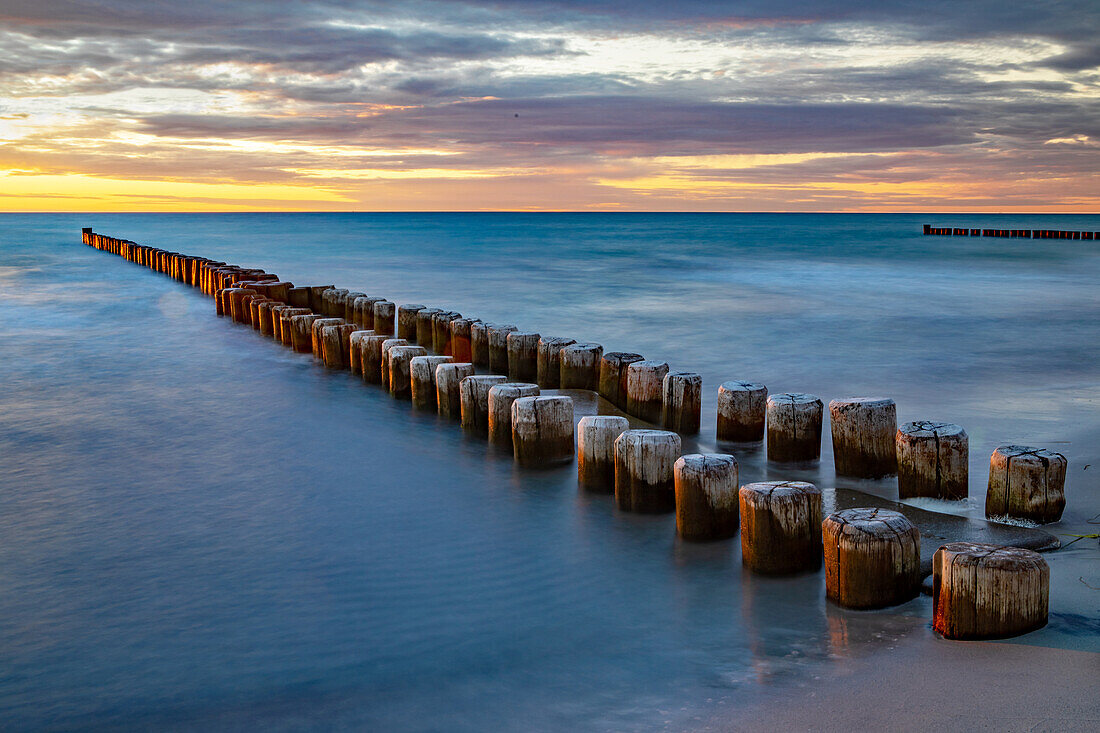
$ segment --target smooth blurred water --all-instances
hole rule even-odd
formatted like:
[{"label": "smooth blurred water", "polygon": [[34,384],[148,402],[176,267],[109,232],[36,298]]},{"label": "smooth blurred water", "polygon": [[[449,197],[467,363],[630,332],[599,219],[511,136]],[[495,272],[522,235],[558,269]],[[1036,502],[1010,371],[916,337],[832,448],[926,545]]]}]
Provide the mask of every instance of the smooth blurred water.
[{"label": "smooth blurred water", "polygon": [[[1037,443],[1061,449],[1071,460],[1065,526],[1077,526],[1100,510],[1100,489],[1081,467],[1096,459],[1100,423],[1100,242],[920,236],[920,225],[1100,230],[1098,216],[434,214],[83,215],[0,216],[0,728],[344,728],[386,730],[612,730],[690,727],[702,708],[772,695],[886,650],[891,638],[929,634],[927,598],[886,612],[851,614],[826,606],[820,575],[780,581],[741,573],[738,541],[696,546],[677,541],[672,519],[617,513],[608,498],[577,493],[573,467],[530,473],[444,422],[214,315],[213,303],[194,290],[80,243],[80,226],[168,249],[266,269],[298,284],[332,284],[630,351],[702,373],[705,387],[703,449],[713,449],[714,391],[724,379],[763,380],[773,392],[807,391],[828,399],[864,393],[894,397],[900,418],[961,422],[971,435],[971,504],[948,510],[980,515],[988,454],[998,443]],[[739,450],[742,482],[783,475],[835,486],[827,437],[821,468],[794,472],[768,467],[757,452]],[[1096,645],[1056,618],[1028,643]],[[857,488],[896,497],[892,482],[865,482]]]}]

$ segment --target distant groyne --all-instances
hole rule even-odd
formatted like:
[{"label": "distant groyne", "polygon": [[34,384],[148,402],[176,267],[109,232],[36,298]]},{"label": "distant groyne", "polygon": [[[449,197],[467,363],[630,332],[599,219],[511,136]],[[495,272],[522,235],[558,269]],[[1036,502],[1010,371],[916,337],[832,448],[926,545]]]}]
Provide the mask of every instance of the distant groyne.
[{"label": "distant groyne", "polygon": [[928,224],[923,224],[923,235],[942,236],[999,237],[1006,238],[1058,239],[1073,240],[1100,240],[1100,232],[1039,229],[1035,230],[1025,229],[997,229],[979,228],[935,227]]},{"label": "distant groyne", "polygon": [[[510,452],[519,467],[533,468],[577,462],[579,484],[589,491],[612,493],[621,511],[676,514],[678,532],[685,541],[714,541],[740,534],[743,561],[748,571],[772,574],[820,571],[824,560],[827,596],[842,607],[880,608],[910,600],[920,589],[921,532],[903,513],[874,507],[849,508],[822,518],[822,494],[812,483],[775,481],[742,485],[734,454],[683,454],[681,437],[700,431],[702,375],[672,370],[667,362],[624,352],[604,352],[602,345],[520,330],[513,324],[488,323],[442,308],[395,303],[383,297],[326,285],[298,286],[264,270],[161,249],[83,229],[81,241],[196,288],[214,301],[216,312],[334,370],[349,371],[420,409],[433,411]],[[820,460],[824,410],[829,410],[836,473],[861,480],[898,476],[901,496],[967,497],[968,437],[961,426],[929,420],[897,426],[895,403],[889,398],[853,397],[828,402],[806,393],[769,394],[763,383],[727,380],[719,388],[717,423],[719,441],[766,446],[769,462],[793,468]],[[1049,575],[1044,559],[1029,549],[952,542],[941,547],[932,566],[936,628],[948,639],[1022,634],[1046,623]],[[1051,451],[1024,446],[1001,446],[992,455],[986,511],[1043,522],[1057,521],[1064,507],[1065,458]],[[573,397],[582,392],[594,393],[651,428],[634,429],[620,416],[587,416],[576,426]],[[951,564],[967,563],[977,569],[969,575],[951,575]],[[974,598],[995,602],[976,613]]]}]

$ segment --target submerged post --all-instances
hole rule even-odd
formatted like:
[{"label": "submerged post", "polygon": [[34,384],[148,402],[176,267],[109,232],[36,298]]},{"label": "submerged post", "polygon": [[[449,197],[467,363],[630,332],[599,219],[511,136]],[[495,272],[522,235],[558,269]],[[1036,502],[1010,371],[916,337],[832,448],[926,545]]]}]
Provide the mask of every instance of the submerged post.
[{"label": "submerged post", "polygon": [[560,352],[563,347],[576,343],[573,339],[559,337],[541,336],[537,348],[537,358],[536,381],[542,389],[558,389],[560,384]]},{"label": "submerged post", "polygon": [[512,440],[515,462],[524,467],[546,466],[572,461],[574,446],[573,403],[567,396],[529,396],[515,399],[511,406]]},{"label": "submerged post", "polygon": [[996,448],[991,457],[986,503],[986,516],[990,518],[1005,516],[1042,523],[1056,522],[1060,519],[1065,507],[1064,485],[1067,467],[1067,460],[1062,454],[1036,447],[1013,445],[1007,445]]},{"label": "submerged post", "polygon": [[523,397],[536,396],[540,393],[537,385],[528,383],[504,383],[490,387],[488,394],[488,435],[490,443],[508,448],[512,448],[511,408],[514,401]]},{"label": "submerged post", "polygon": [[626,430],[615,440],[615,491],[616,503],[621,510],[645,513],[657,513],[675,511],[674,464],[680,454],[681,442],[679,435],[668,431],[650,430]]},{"label": "submerged post", "polygon": [[459,385],[461,424],[464,429],[483,435],[487,435],[489,424],[489,407],[488,402],[490,388],[507,382],[507,377],[500,375],[475,375],[463,378]]},{"label": "submerged post", "polygon": [[660,423],[663,393],[663,382],[670,369],[668,363],[663,361],[643,360],[629,363],[626,370],[626,411],[632,415],[652,424]]},{"label": "submerged post", "polygon": [[614,493],[615,465],[614,446],[616,438],[629,428],[629,422],[626,418],[617,416],[584,416],[577,425],[577,447],[578,481],[581,486],[591,491],[606,493]]},{"label": "submerged post", "polygon": [[693,435],[699,433],[701,417],[702,377],[698,373],[678,371],[666,374],[663,380],[662,390],[661,423],[663,428],[683,434]]},{"label": "submerged post", "polygon": [[638,354],[619,352],[611,352],[603,354],[600,364],[598,390],[600,395],[616,406],[627,410],[627,371],[630,364],[636,362],[643,361],[643,357]]},{"label": "submerged post", "polygon": [[904,424],[897,431],[896,440],[899,498],[904,499],[918,497],[927,497],[948,500],[962,500],[968,497],[968,435],[962,427],[956,424],[930,421],[918,421]]},{"label": "submerged post", "polygon": [[772,462],[803,463],[819,460],[824,406],[821,400],[813,395],[801,393],[782,393],[769,396],[767,400],[767,459]]},{"label": "submerged post", "polygon": [[805,482],[772,481],[746,484],[739,491],[742,563],[753,572],[764,574],[786,574],[817,571],[822,565],[822,499],[820,490],[813,484]]},{"label": "submerged post", "polygon": [[717,420],[717,437],[718,441],[741,443],[759,442],[764,439],[768,392],[765,384],[738,380],[724,382],[719,386],[718,393]]},{"label": "submerged post", "polygon": [[568,345],[562,348],[559,353],[560,365],[559,389],[581,389],[593,391],[598,390],[600,369],[603,353],[603,346],[593,343],[580,343]]},{"label": "submerged post", "polygon": [[436,382],[436,367],[451,361],[451,356],[429,356],[415,356],[410,363],[410,394],[414,407],[427,410],[437,410]]},{"label": "submerged post", "polygon": [[520,382],[535,383],[537,376],[537,363],[538,345],[540,338],[539,333],[514,331],[506,335],[506,345],[508,365],[508,375],[510,380]]},{"label": "submerged post", "polygon": [[738,464],[734,456],[726,454],[688,454],[677,459],[674,465],[674,481],[677,531],[685,540],[704,541],[723,539],[734,536],[738,530],[738,493],[739,475]]},{"label": "submerged post", "polygon": [[875,479],[897,474],[896,449],[896,408],[893,399],[858,397],[831,401],[829,405],[835,469],[838,475]]},{"label": "submerged post", "polygon": [[437,409],[440,416],[456,419],[460,419],[462,414],[460,386],[464,379],[474,375],[474,368],[471,362],[454,362],[452,363],[441,363],[436,368],[435,380],[437,393]]},{"label": "submerged post", "polygon": [[837,512],[826,517],[822,526],[827,598],[841,606],[858,609],[881,608],[905,602],[917,595],[920,578],[920,532],[902,513],[882,509],[857,508]]}]

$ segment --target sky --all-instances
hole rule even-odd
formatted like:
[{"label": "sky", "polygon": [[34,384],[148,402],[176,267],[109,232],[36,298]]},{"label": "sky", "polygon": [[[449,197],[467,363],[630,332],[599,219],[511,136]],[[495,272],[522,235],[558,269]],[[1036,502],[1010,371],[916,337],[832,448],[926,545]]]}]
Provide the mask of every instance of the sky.
[{"label": "sky", "polygon": [[1100,212],[1100,2],[784,0],[643,2],[584,0],[358,2],[353,0],[0,0],[0,211],[493,210]]}]

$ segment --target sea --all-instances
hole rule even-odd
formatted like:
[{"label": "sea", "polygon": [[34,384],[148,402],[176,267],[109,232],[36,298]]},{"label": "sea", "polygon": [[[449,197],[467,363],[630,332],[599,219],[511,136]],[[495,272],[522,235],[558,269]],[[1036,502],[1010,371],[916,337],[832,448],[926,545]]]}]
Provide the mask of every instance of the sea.
[{"label": "sea", "polygon": [[[80,242],[81,228],[170,250],[267,270],[298,285],[330,284],[634,353],[703,375],[703,431],[684,450],[735,453],[742,482],[788,478],[897,498],[896,481],[852,481],[834,476],[827,424],[820,466],[792,469],[768,465],[760,448],[715,442],[716,387],[726,380],[763,381],[771,392],[809,392],[824,399],[875,395],[895,399],[899,423],[923,419],[960,423],[970,435],[970,500],[913,504],[983,521],[989,454],[1001,443],[1041,445],[1068,456],[1067,509],[1061,522],[1043,528],[1068,543],[1100,520],[1100,241],[922,236],[922,225],[1100,231],[1100,216],[931,214],[357,213],[123,214],[0,214],[0,730],[172,730],[601,731],[736,728],[743,705],[775,704],[845,670],[875,668],[904,643],[917,650],[940,648],[927,595],[882,612],[847,612],[825,602],[823,574],[764,579],[741,570],[739,542],[687,543],[676,537],[674,517],[623,514],[609,497],[578,491],[575,466],[527,471],[450,421],[418,411],[347,372],[335,372],[215,313],[214,303],[196,290]],[[1051,620],[1046,628],[989,649],[1019,646],[1095,653],[1100,667],[1100,547],[1092,538],[1045,556],[1051,566]],[[974,673],[996,675],[996,656]]]}]

